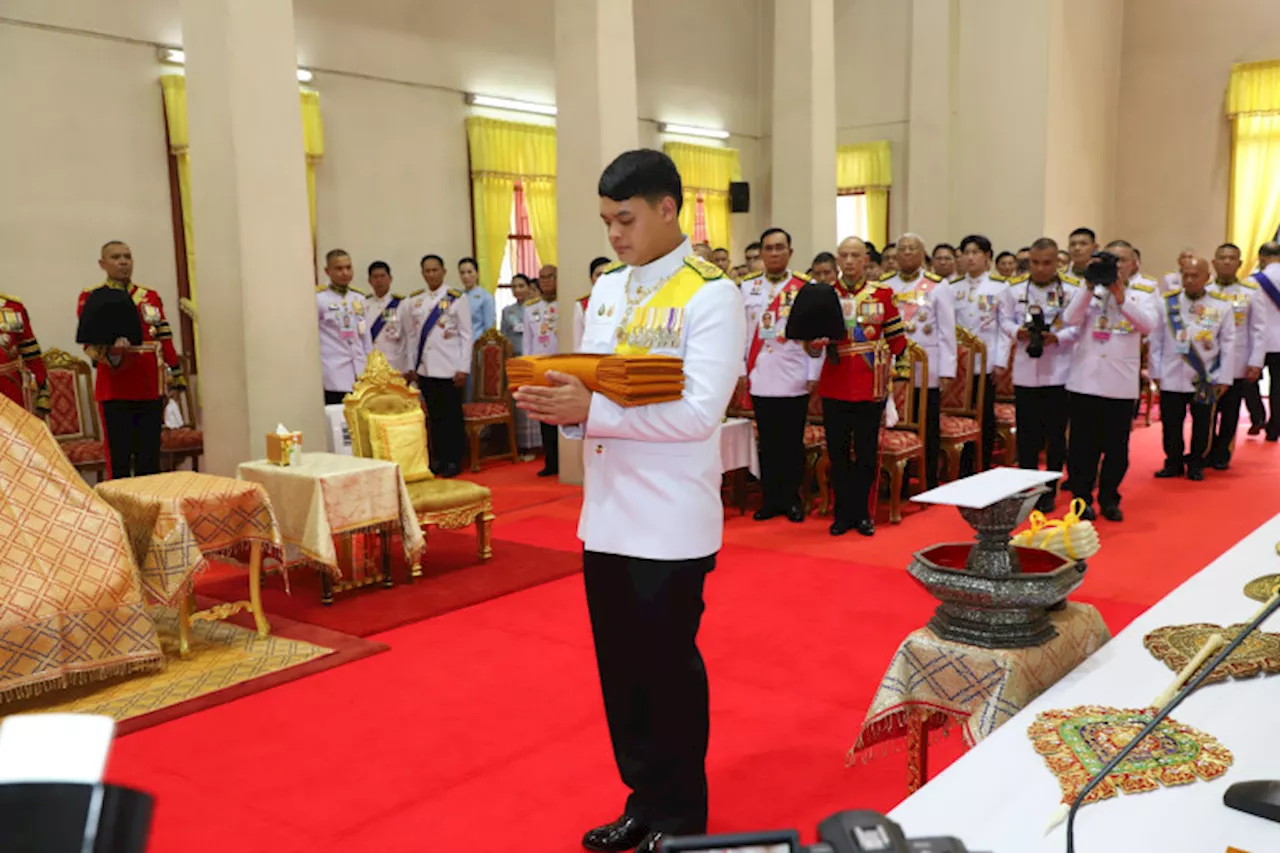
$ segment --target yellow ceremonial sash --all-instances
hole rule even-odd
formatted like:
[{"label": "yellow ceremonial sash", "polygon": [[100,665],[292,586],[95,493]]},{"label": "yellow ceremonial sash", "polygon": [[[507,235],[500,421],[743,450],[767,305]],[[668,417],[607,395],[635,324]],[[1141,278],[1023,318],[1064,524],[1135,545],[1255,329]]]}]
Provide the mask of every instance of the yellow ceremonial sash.
[{"label": "yellow ceremonial sash", "polygon": [[686,263],[671,279],[636,309],[615,345],[615,355],[646,355],[652,348],[677,348],[681,338],[685,316],[685,309],[689,301],[708,281],[707,277]]}]

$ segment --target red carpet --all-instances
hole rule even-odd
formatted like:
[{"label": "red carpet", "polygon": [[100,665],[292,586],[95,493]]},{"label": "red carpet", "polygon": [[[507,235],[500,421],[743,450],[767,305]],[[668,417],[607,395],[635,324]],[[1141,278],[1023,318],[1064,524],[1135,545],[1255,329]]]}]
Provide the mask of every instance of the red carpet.
[{"label": "red carpet", "polygon": [[[378,851],[577,851],[582,829],[617,815],[624,795],[609,753],[580,581],[570,577],[377,635],[392,651],[122,738],[116,745],[109,776],[158,794],[154,851]],[[713,831],[793,826],[809,839],[818,820],[842,807],[889,809],[904,796],[906,773],[902,757],[890,754],[847,770],[843,762],[885,666],[903,635],[928,620],[934,603],[903,571],[912,551],[932,542],[968,538],[968,529],[952,510],[927,509],[870,539],[831,539],[817,520],[798,526],[727,515],[727,545],[707,588],[708,607],[701,639],[711,678],[712,734],[709,764]],[[1104,551],[1093,560],[1078,598],[1098,605],[1115,631],[1280,509],[1280,448],[1241,438],[1234,470],[1198,483],[1153,481],[1151,474],[1161,463],[1159,428],[1136,431],[1121,526],[1099,521]],[[575,495],[507,512],[497,527],[503,540],[574,554]],[[954,736],[930,753],[935,773],[964,748]]]},{"label": "red carpet", "polygon": [[[285,592],[280,577],[269,578],[262,594],[266,613],[360,637],[366,637],[568,576],[581,570],[581,554],[494,539],[492,560],[479,562],[475,529],[466,532],[431,533],[423,566],[423,577],[410,584],[403,583],[406,574],[401,560],[392,570],[397,585],[389,590],[377,585],[336,595],[335,604],[327,607],[321,603],[320,580],[314,571],[302,570],[290,572],[291,595]],[[245,594],[245,580],[242,571],[235,577],[222,576],[201,582],[197,588],[202,595],[225,601],[242,599]]]}]

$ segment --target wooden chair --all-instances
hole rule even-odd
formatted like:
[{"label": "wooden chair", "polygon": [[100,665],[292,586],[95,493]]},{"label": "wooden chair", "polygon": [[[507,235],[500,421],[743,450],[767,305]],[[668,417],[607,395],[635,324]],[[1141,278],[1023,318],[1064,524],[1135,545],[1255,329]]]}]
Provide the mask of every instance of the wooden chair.
[{"label": "wooden chair", "polygon": [[191,471],[199,471],[199,461],[203,453],[203,433],[199,426],[199,417],[196,404],[197,396],[195,386],[197,377],[190,372],[191,360],[187,355],[181,355],[180,360],[183,371],[188,381],[188,387],[178,396],[178,405],[183,417],[183,426],[176,428],[165,428],[161,435],[162,460],[166,470],[174,470],[188,458],[191,462]]},{"label": "wooden chair", "polygon": [[[491,490],[466,480],[432,478],[407,484],[408,491],[425,538],[431,526],[444,530],[464,529],[474,524],[477,530],[478,551],[481,561],[492,558],[491,527],[494,520]],[[382,353],[375,351],[368,358],[365,372],[357,381],[353,390],[344,400],[344,413],[351,436],[353,456],[373,458],[369,421],[370,414],[397,414],[421,411],[420,396],[407,385],[401,375],[391,367]],[[420,568],[414,567],[413,576],[420,576]]]},{"label": "wooden chair", "polygon": [[947,459],[948,480],[958,479],[962,452],[965,444],[974,444],[975,470],[982,470],[981,448],[987,359],[985,343],[967,329],[957,327],[957,340],[956,375],[940,399],[941,412],[940,425],[940,446]]},{"label": "wooden chair", "polygon": [[1140,358],[1140,378],[1139,399],[1135,417],[1143,417],[1145,425],[1149,427],[1152,421],[1152,409],[1158,400],[1158,391],[1155,383],[1150,376],[1149,353],[1150,346],[1148,337],[1144,336],[1141,341]]},{"label": "wooden chair", "polygon": [[92,473],[99,482],[105,477],[106,467],[105,449],[97,404],[93,398],[93,368],[87,361],[55,348],[43,353],[48,376],[51,411],[46,423],[68,459],[83,476]]},{"label": "wooden chair", "polygon": [[[897,524],[901,522],[901,508],[902,490],[908,464],[915,460],[917,481],[926,482],[926,436],[928,401],[927,393],[929,368],[927,353],[914,342],[909,342],[895,369],[892,385],[892,395],[899,419],[894,428],[881,428],[879,439],[879,467],[890,476],[890,523]],[[913,393],[916,387],[922,389],[920,394]]]},{"label": "wooden chair", "polygon": [[1011,467],[1017,465],[1017,455],[1016,438],[1017,434],[1015,396],[1012,367],[1015,351],[1011,346],[1010,357],[1002,378],[995,381],[996,401],[994,407],[997,439],[1000,444],[1001,460],[1004,465]]},{"label": "wooden chair", "polygon": [[469,444],[471,472],[480,471],[480,441],[483,428],[493,424],[505,424],[508,440],[508,453],[512,462],[518,460],[513,402],[506,382],[505,361],[512,356],[512,344],[496,329],[489,329],[475,342],[473,350],[472,384],[473,402],[463,404],[464,424]]}]

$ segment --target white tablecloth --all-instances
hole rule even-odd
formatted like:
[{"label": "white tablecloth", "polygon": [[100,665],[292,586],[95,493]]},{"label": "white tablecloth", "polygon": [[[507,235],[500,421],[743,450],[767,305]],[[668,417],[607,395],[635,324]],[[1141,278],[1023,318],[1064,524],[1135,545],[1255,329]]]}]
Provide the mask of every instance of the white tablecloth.
[{"label": "white tablecloth", "polygon": [[[1244,584],[1258,576],[1280,571],[1276,545],[1280,538],[1280,519],[1278,515],[1147,611],[1089,659],[890,814],[912,838],[954,834],[970,849],[1000,853],[1062,852],[1066,835],[1061,825],[1046,837],[1043,828],[1062,797],[1057,781],[1033,749],[1025,732],[1039,711],[1095,704],[1117,707],[1147,707],[1167,686],[1175,675],[1141,645],[1146,633],[1163,626],[1201,622],[1225,625],[1247,621],[1260,605],[1243,594]],[[1221,853],[1230,845],[1254,853],[1280,852],[1280,825],[1224,807],[1221,797],[1233,782],[1280,778],[1280,675],[1201,687],[1171,714],[1174,719],[1214,736],[1235,755],[1233,767],[1220,780],[1127,795],[1083,806],[1076,818],[1076,848],[1084,853],[1119,851],[1177,851]],[[1263,630],[1280,631],[1279,615],[1263,626]],[[1158,570],[1159,553],[1152,553],[1153,570]]]},{"label": "white tablecloth", "polygon": [[754,476],[758,478],[760,473],[759,468],[758,451],[752,421],[741,418],[731,418],[721,425],[721,446],[722,468],[725,473],[746,468]]}]

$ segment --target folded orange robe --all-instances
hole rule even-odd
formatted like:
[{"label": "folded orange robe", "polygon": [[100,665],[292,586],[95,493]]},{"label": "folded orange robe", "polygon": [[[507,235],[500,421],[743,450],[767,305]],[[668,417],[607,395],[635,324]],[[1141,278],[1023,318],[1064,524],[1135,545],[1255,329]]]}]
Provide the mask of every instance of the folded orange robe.
[{"label": "folded orange robe", "polygon": [[550,386],[545,373],[552,371],[573,375],[582,381],[586,387],[625,408],[680,400],[685,386],[682,359],[668,356],[627,356],[596,354],[562,354],[520,357],[509,360],[506,367],[509,388],[513,391],[523,386]]}]

